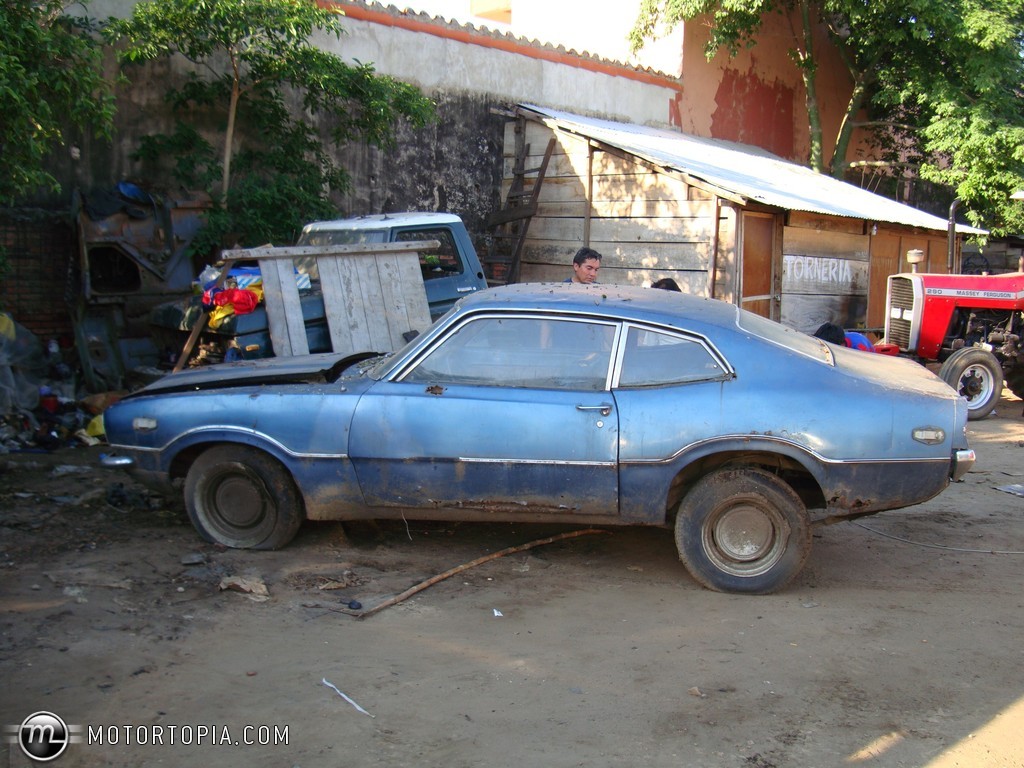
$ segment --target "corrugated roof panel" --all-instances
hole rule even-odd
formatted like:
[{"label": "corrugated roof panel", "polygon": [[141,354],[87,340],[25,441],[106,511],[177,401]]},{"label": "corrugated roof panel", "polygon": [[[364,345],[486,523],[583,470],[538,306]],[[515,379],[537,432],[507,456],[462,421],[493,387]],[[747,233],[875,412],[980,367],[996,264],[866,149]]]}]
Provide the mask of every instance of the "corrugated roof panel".
[{"label": "corrugated roof panel", "polygon": [[[597,119],[523,103],[521,107],[553,120],[558,126],[615,147],[660,166],[681,172],[749,200],[784,209],[855,218],[944,231],[949,227],[947,220],[843,182],[788,161],[757,147],[722,140],[698,137],[674,131]],[[958,223],[957,231],[963,233],[983,233],[985,231]]]}]

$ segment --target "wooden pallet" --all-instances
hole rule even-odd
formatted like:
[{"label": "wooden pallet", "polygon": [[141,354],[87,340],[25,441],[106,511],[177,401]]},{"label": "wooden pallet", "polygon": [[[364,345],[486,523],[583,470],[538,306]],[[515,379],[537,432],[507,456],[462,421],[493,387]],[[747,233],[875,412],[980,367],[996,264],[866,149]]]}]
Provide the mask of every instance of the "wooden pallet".
[{"label": "wooden pallet", "polygon": [[[309,349],[293,262],[299,258],[315,261],[318,269],[332,351],[336,353],[387,352],[397,349],[416,333],[424,331],[432,324],[418,254],[439,247],[438,241],[415,241],[398,243],[321,246],[271,247],[227,250],[222,253],[221,273],[216,285],[221,288],[231,268],[238,263],[254,261],[260,265],[269,331],[275,356],[306,355]],[[184,367],[208,321],[205,311],[196,322],[174,370]]]}]

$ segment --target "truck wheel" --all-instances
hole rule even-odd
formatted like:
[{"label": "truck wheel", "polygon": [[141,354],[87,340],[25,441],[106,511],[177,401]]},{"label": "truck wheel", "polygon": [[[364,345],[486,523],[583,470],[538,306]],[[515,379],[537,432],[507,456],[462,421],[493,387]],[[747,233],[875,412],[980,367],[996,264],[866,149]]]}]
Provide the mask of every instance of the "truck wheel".
[{"label": "truck wheel", "polygon": [[967,400],[969,420],[976,420],[985,417],[994,409],[1003,389],[1003,375],[1001,365],[994,355],[986,350],[974,347],[966,347],[957,351],[944,362],[939,373],[940,377]]},{"label": "truck wheel", "polygon": [[297,533],[303,517],[302,499],[290,475],[280,463],[266,453],[250,447],[234,445],[221,445],[208,450],[199,456],[187,473],[184,490],[185,507],[193,524],[204,539],[229,547],[265,550],[280,548],[289,542]]},{"label": "truck wheel", "polygon": [[775,475],[757,468],[716,470],[700,479],[681,501],[676,517],[675,536],[680,558],[695,580],[713,590],[732,593],[765,594],[779,590],[792,580],[804,566],[811,549],[811,530],[805,506],[793,490]]}]

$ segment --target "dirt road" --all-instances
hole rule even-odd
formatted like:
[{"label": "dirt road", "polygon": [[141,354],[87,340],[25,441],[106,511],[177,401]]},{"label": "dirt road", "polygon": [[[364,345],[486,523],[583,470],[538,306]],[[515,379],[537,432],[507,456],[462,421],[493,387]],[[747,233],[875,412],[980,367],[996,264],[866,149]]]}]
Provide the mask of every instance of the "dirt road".
[{"label": "dirt road", "polygon": [[[707,592],[687,577],[666,531],[632,529],[582,536],[493,560],[362,620],[342,612],[352,599],[367,607],[428,577],[491,552],[571,529],[565,527],[404,523],[373,526],[308,525],[285,551],[266,553],[223,551],[200,541],[180,511],[95,465],[100,448],[0,457],[0,722],[12,727],[43,710],[82,730],[55,766],[445,766],[693,766],[731,768],[870,766],[929,768],[1024,766],[1024,498],[997,488],[1024,484],[1024,421],[1021,401],[1006,395],[995,415],[970,427],[979,462],[966,479],[926,505],[817,530],[809,566],[792,587],[773,597],[743,597]],[[0,767],[35,765],[13,743],[0,751]],[[264,586],[267,597],[236,590]]]}]

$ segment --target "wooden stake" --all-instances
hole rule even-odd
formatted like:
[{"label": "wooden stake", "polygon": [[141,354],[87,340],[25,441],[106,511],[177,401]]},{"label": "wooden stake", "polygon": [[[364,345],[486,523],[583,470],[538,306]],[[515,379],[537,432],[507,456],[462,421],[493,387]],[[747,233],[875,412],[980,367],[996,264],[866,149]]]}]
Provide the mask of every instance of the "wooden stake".
[{"label": "wooden stake", "polygon": [[360,619],[364,618],[403,601],[415,594],[435,584],[459,573],[487,562],[507,555],[531,549],[535,547],[574,537],[591,534],[608,533],[608,531],[599,529],[585,529],[560,534],[528,543],[507,548],[463,564],[430,578],[406,590],[359,614]]}]

